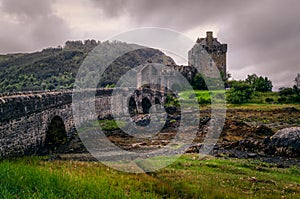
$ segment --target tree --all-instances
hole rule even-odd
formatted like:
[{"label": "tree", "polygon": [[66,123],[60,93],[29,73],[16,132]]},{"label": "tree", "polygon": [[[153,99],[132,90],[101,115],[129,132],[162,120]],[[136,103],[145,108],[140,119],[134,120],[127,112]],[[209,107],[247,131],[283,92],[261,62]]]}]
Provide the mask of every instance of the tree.
[{"label": "tree", "polygon": [[300,73],[298,73],[295,79],[295,85],[299,90],[300,88]]},{"label": "tree", "polygon": [[242,81],[235,81],[231,82],[231,88],[228,93],[227,99],[229,103],[236,104],[240,104],[244,103],[248,101],[252,98],[253,93],[253,89],[252,88],[249,84]]},{"label": "tree", "polygon": [[252,87],[254,91],[264,92],[268,92],[272,91],[273,86],[271,80],[270,80],[266,77],[259,76],[261,77],[259,77],[255,74],[251,74],[253,75],[248,75],[247,79],[244,81],[247,83]]},{"label": "tree", "polygon": [[194,89],[201,90],[207,90],[207,86],[203,77],[201,73],[197,73],[193,79],[192,81],[192,85]]},{"label": "tree", "polygon": [[253,84],[257,81],[258,77],[256,74],[251,74],[253,75],[248,75],[245,81],[247,83],[251,85],[255,85]]},{"label": "tree", "polygon": [[300,103],[300,88],[299,90],[295,84],[293,87],[294,88],[281,88],[279,89],[279,93],[280,99],[279,97],[278,102],[283,103]]},{"label": "tree", "polygon": [[273,88],[272,82],[266,77],[263,78],[261,75],[255,82],[253,86],[255,91],[265,92],[269,92],[272,91],[272,86]]}]

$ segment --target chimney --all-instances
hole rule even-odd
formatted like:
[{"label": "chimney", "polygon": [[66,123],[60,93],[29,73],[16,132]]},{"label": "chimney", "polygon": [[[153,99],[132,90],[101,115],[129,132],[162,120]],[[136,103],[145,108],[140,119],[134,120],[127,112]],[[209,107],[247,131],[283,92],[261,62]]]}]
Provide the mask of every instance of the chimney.
[{"label": "chimney", "polygon": [[213,32],[212,31],[208,31],[206,32],[207,46],[211,49],[212,48],[213,38]]}]

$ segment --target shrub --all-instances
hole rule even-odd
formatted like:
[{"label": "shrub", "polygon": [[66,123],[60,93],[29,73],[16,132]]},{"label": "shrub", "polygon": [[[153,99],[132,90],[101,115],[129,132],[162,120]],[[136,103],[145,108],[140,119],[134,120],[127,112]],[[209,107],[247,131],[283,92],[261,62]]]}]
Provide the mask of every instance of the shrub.
[{"label": "shrub", "polygon": [[253,90],[249,84],[242,82],[237,82],[237,81],[232,83],[232,88],[228,91],[228,95],[227,98],[228,102],[234,104],[240,104],[248,102],[252,97],[253,93]]},{"label": "shrub", "polygon": [[273,103],[274,101],[274,99],[272,98],[266,98],[265,101],[267,103]]},{"label": "shrub", "polygon": [[201,104],[211,104],[211,99],[209,98],[204,98],[200,97],[199,99],[198,97],[198,103]]}]

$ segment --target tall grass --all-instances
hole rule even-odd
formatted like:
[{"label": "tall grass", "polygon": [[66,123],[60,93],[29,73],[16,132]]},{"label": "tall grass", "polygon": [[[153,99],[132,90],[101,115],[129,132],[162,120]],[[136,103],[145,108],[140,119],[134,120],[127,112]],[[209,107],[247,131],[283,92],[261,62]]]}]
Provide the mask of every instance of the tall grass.
[{"label": "tall grass", "polygon": [[168,167],[153,173],[147,174],[132,174],[119,172],[104,166],[100,163],[94,162],[60,161],[48,161],[44,158],[29,157],[24,159],[4,160],[0,162],[0,198],[279,198],[283,197],[290,198],[300,198],[300,168],[294,167],[284,169],[275,167],[271,164],[268,164],[253,160],[218,159],[214,158],[210,158],[203,160],[199,160],[197,155],[185,155]]},{"label": "tall grass", "polygon": [[[103,166],[99,163],[92,163],[65,161],[58,161],[50,162],[34,158],[33,159],[27,158],[25,160],[3,161],[0,165],[0,198],[84,198],[157,198],[158,196],[152,188],[159,183],[155,180],[143,179],[144,178],[137,179],[137,175],[132,175],[120,174],[116,171],[111,170]],[[163,191],[163,187],[158,187],[158,191]],[[142,177],[147,178],[147,176]],[[142,183],[139,182],[140,179]]]}]

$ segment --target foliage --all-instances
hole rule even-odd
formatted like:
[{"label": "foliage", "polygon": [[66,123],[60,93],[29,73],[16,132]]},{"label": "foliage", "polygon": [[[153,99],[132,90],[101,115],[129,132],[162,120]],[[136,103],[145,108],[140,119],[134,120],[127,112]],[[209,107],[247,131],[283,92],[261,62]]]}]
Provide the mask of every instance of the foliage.
[{"label": "foliage", "polygon": [[203,77],[201,73],[197,73],[194,77],[191,83],[191,84],[193,88],[193,89],[200,90],[207,90],[207,86]]},{"label": "foliage", "polygon": [[300,103],[300,75],[299,72],[295,78],[295,84],[292,88],[286,87],[280,88],[279,95],[280,95],[280,99],[278,101],[281,103]]},{"label": "foliage", "polygon": [[234,104],[241,104],[247,102],[251,99],[253,94],[253,90],[251,86],[248,84],[244,82],[240,81],[235,81],[231,83],[231,88],[228,92],[227,97],[228,102]]},{"label": "foliage", "polygon": [[[204,91],[200,90],[187,90],[179,92],[180,99],[183,103],[187,103],[188,104],[192,102],[195,97],[201,105],[209,105],[213,96],[216,101],[213,101],[218,103],[219,102],[221,103],[225,101],[224,91],[222,90]],[[239,107],[240,105],[244,103],[248,103],[247,104],[246,106],[251,104],[251,106],[255,105],[262,105],[262,106],[274,104],[274,106],[277,104],[292,104],[299,103],[299,98],[298,101],[287,100],[287,97],[282,96],[281,97],[280,92],[252,92],[252,94],[251,98],[242,103],[237,103]],[[228,103],[231,103],[228,99],[229,94],[233,91],[232,90],[228,90],[227,92],[226,90],[226,98]]]},{"label": "foliage", "polygon": [[205,76],[204,75],[200,73],[196,73],[194,77],[190,82],[193,88],[193,89],[198,90],[219,90],[223,88],[226,86],[226,82],[227,80],[216,78],[209,77]]},{"label": "foliage", "polygon": [[295,85],[299,90],[300,88],[300,74],[299,72],[295,78]]},{"label": "foliage", "polygon": [[114,88],[115,86],[115,84],[108,84],[104,87],[107,88]]},{"label": "foliage", "polygon": [[266,98],[265,101],[267,103],[273,103],[274,102],[274,98]]},{"label": "foliage", "polygon": [[200,105],[206,105],[211,104],[211,100],[214,99],[214,102],[219,103],[220,101],[220,103],[224,102],[225,98],[225,91],[221,90],[204,91],[202,90],[186,90],[179,93],[180,99],[184,105],[184,103],[190,103],[194,102],[195,98],[197,98],[196,99]]},{"label": "foliage", "polygon": [[177,97],[173,94],[168,94],[166,98],[166,100],[164,106],[167,107],[171,107],[173,106],[180,107],[179,101]]},{"label": "foliage", "polygon": [[279,94],[280,98],[278,100],[279,103],[300,103],[300,90],[296,85],[292,88],[280,88]]},{"label": "foliage", "polygon": [[110,120],[108,119],[104,120],[99,120],[100,127],[104,130],[110,131],[115,130],[117,130],[125,126],[127,124],[123,121],[119,120],[120,121],[116,121],[113,119]]},{"label": "foliage", "polygon": [[267,92],[272,91],[272,86],[273,88],[272,82],[266,77],[259,76],[261,77],[259,77],[255,74],[251,74],[253,75],[248,75],[247,80],[246,78],[245,82],[251,85],[254,91],[263,92]]}]

